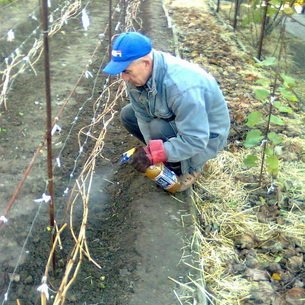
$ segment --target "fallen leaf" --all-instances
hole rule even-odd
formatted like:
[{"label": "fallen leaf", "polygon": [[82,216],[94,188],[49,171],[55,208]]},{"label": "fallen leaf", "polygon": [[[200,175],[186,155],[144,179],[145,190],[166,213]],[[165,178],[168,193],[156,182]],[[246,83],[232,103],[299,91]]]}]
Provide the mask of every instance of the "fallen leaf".
[{"label": "fallen leaf", "polygon": [[258,79],[258,77],[256,75],[250,74],[246,76],[245,79],[245,80],[250,81],[254,81]]},{"label": "fallen leaf", "polygon": [[255,236],[253,236],[249,234],[243,234],[239,236],[238,236],[234,242],[236,248],[237,247],[239,249],[250,249],[254,247],[255,243]]},{"label": "fallen leaf", "polygon": [[304,305],[305,303],[305,289],[303,288],[292,288],[286,292],[285,299],[287,303],[287,305]]},{"label": "fallen leaf", "polygon": [[272,279],[276,281],[280,281],[281,279],[281,275],[278,273],[273,273],[272,275]]},{"label": "fallen leaf", "polygon": [[246,277],[254,281],[268,281],[269,279],[267,272],[265,270],[255,269],[247,269],[245,273]]},{"label": "fallen leaf", "polygon": [[292,271],[296,271],[300,270],[303,264],[303,255],[298,255],[300,256],[293,256],[289,258],[288,259],[287,264],[287,268],[291,270]]}]

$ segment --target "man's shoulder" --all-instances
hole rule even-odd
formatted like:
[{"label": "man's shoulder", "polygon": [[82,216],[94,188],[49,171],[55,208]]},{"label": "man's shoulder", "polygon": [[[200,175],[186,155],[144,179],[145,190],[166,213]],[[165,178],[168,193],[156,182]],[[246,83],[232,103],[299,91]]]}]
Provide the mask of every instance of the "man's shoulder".
[{"label": "man's shoulder", "polygon": [[174,85],[186,90],[188,87],[201,86],[205,86],[209,81],[214,79],[212,75],[198,65],[187,61],[183,59],[176,57],[171,54],[158,51],[157,54],[158,66],[159,73],[157,73],[158,77],[157,81],[162,81],[163,85],[169,86]]},{"label": "man's shoulder", "polygon": [[155,57],[157,61],[157,66],[162,69],[166,68],[169,72],[174,71],[181,71],[185,73],[190,73],[199,74],[207,77],[211,74],[209,74],[204,67],[198,65],[198,64],[194,63],[173,55],[172,54],[160,51],[155,51]]}]

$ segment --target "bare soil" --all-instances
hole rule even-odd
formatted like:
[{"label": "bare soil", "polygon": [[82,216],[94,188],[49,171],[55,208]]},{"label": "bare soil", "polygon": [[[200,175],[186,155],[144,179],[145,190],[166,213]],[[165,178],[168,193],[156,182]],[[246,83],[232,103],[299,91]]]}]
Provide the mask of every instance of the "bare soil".
[{"label": "bare soil", "polygon": [[[101,269],[84,259],[77,279],[69,291],[65,304],[133,304],[179,304],[174,291],[179,294],[182,288],[174,281],[188,282],[189,268],[182,261],[187,260],[193,264],[192,259],[187,255],[190,250],[187,245],[192,233],[192,220],[189,200],[186,194],[180,194],[178,200],[158,188],[150,181],[137,173],[128,166],[120,167],[118,161],[121,154],[139,143],[126,132],[119,123],[117,115],[108,129],[103,156],[99,159],[90,196],[90,211],[88,227],[86,234],[91,256],[101,265]],[[17,299],[23,304],[40,304],[40,296],[36,289],[40,284],[50,249],[50,233],[48,229],[48,209],[46,204],[38,205],[33,200],[41,197],[45,191],[46,169],[45,160],[46,154],[43,150],[23,188],[7,217],[9,221],[1,230],[2,241],[1,252],[0,292],[2,304],[16,304]],[[0,162],[1,174],[1,212],[5,208],[24,172],[43,136],[45,116],[44,103],[44,78],[42,65],[40,61],[35,68],[37,76],[30,69],[17,78],[10,92],[8,106],[8,110],[1,112],[1,158]],[[93,1],[86,7],[92,23],[87,33],[83,31],[80,22],[80,17],[75,17],[57,34],[50,40],[52,80],[53,114],[57,111],[76,82],[82,70],[87,63],[98,41],[98,36],[107,23],[107,10],[101,10],[99,1]],[[83,78],[72,97],[72,101],[58,123],[62,129],[61,135],[54,135],[54,159],[66,138],[67,142],[61,156],[61,168],[55,170],[56,206],[56,215],[60,226],[64,220],[65,210],[64,205],[65,199],[64,190],[72,185],[74,180],[70,175],[77,176],[92,144],[85,146],[84,153],[78,158],[79,147],[77,141],[77,131],[90,122],[92,115],[92,106],[90,102],[92,87],[96,85],[93,95],[97,96],[101,90],[103,77],[95,83],[90,79]],[[163,11],[161,1],[155,0],[143,4],[140,10],[140,16],[144,22],[141,31],[152,37],[156,48],[172,52],[172,34]],[[50,291],[51,299],[58,287],[73,244],[68,229],[62,235],[63,249],[56,254],[57,265],[55,273],[51,274],[49,285],[55,291]],[[97,74],[99,58],[95,57],[90,68],[93,74]],[[76,229],[81,217],[80,207],[73,217]],[[16,32],[23,29],[24,16],[20,14],[20,20]],[[76,118],[75,127],[68,138],[67,135]],[[4,302],[4,296],[8,291],[8,300]],[[118,113],[122,105],[117,105]],[[195,294],[190,298],[198,298]]]},{"label": "bare soil", "polygon": [[[196,249],[191,248],[194,215],[188,194],[181,194],[174,197],[156,187],[153,182],[138,174],[128,165],[120,166],[118,161],[121,153],[140,143],[121,127],[118,116],[121,107],[129,101],[125,100],[116,106],[117,114],[109,126],[102,154],[98,160],[91,192],[89,217],[86,236],[92,258],[101,265],[101,269],[84,259],[78,276],[68,293],[65,304],[138,305],[206,304],[189,281],[193,278],[198,280],[199,276],[190,265],[197,266]],[[232,126],[228,148],[233,153],[241,148],[247,129],[244,124],[247,113],[259,106],[251,93],[254,82],[249,54],[245,54],[236,42],[235,34],[226,29],[217,17],[203,10],[200,1],[190,1],[188,7],[182,0],[168,1],[173,6],[169,13],[174,18],[176,38],[179,42],[181,56],[200,64],[216,76],[229,104],[231,112]],[[48,206],[44,204],[38,205],[33,200],[41,197],[46,190],[46,153],[43,149],[14,205],[7,215],[9,222],[1,229],[0,282],[0,303],[5,304],[15,304],[18,298],[21,304],[40,304],[40,296],[37,291],[49,253],[51,236],[48,227]],[[31,68],[16,79],[9,94],[8,110],[1,110],[0,123],[0,215],[5,208],[43,136],[45,123],[43,66],[40,61],[35,67],[37,77]],[[243,236],[233,244],[239,261],[228,262],[228,273],[253,279],[259,288],[243,300],[241,304],[282,304],[301,305],[305,279],[303,268],[304,246],[291,241],[281,240],[265,247]],[[108,5],[101,5],[99,1],[91,1],[87,7],[91,23],[87,33],[82,28],[79,16],[75,16],[50,42],[51,56],[53,113],[59,109],[85,67],[96,77],[100,68],[100,57],[106,53],[107,37],[100,43],[99,35],[104,29],[108,20]],[[90,141],[84,146],[84,151],[80,156],[77,135],[80,128],[89,124],[93,116],[92,103],[102,90],[105,78],[101,75],[96,78],[82,78],[58,123],[62,128],[62,133],[54,136],[54,158],[61,152],[62,167],[55,170],[56,203],[56,217],[60,226],[65,220],[66,188],[72,186],[93,145]],[[176,45],[164,14],[161,0],[143,1],[139,14],[142,21],[134,26],[151,37],[156,48],[173,53]],[[262,190],[251,195],[247,204],[252,207],[263,198],[267,204],[258,209],[259,221],[277,223],[281,221],[281,212],[290,210],[292,205],[289,196],[285,194],[284,206],[277,205],[275,195],[268,195]],[[63,250],[57,250],[57,270],[50,275],[49,282],[51,299],[56,293],[73,244],[69,230],[65,230],[62,236]],[[272,269],[272,265],[250,260],[251,256],[271,252],[272,256],[283,256],[283,260]],[[304,160],[304,152],[301,148],[291,151],[291,147],[283,146],[283,160],[292,161]],[[300,124],[291,120],[291,124],[280,127],[278,131],[289,137],[300,136]],[[29,23],[24,21],[24,11],[15,27],[27,36]],[[203,235],[207,236],[219,227],[208,226],[199,218]],[[1,57],[5,58],[11,50],[4,38],[0,45]],[[80,222],[82,211],[79,206],[73,216],[75,230]],[[298,296],[288,302],[282,298],[286,291],[298,292]],[[296,270],[291,270],[290,249],[294,249],[292,255],[303,258],[294,264]],[[278,270],[289,276],[277,281],[272,277]],[[204,190],[196,188],[203,200],[213,200]],[[246,272],[253,264],[259,271],[249,276]],[[254,181],[255,177],[241,175],[235,179]],[[91,58],[92,52],[98,43],[100,51]],[[185,291],[179,283],[188,283],[191,288]],[[5,21],[5,12],[0,12],[0,19]],[[1,31],[0,38],[7,32],[7,27]],[[8,301],[4,303],[4,295],[8,291]],[[254,277],[262,274],[266,275],[263,279]],[[18,20],[18,16],[11,15],[10,19]],[[274,246],[282,247],[283,252]],[[177,296],[183,296],[179,301]]]}]

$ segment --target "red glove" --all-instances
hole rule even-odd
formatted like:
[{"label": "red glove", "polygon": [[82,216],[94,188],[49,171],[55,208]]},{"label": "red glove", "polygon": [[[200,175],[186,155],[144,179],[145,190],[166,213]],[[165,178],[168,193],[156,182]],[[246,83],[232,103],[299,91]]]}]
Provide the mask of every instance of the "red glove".
[{"label": "red glove", "polygon": [[166,153],[164,149],[163,141],[161,140],[150,140],[147,147],[144,148],[145,152],[146,152],[147,156],[153,165],[154,164],[163,163],[167,161],[167,157]]}]

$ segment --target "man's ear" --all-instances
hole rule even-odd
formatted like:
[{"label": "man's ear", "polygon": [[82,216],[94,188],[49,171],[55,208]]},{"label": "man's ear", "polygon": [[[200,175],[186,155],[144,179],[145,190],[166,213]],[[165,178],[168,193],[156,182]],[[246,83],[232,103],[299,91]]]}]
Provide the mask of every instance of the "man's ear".
[{"label": "man's ear", "polygon": [[152,59],[148,57],[147,57],[143,59],[143,61],[145,65],[146,68],[151,68],[152,66]]}]

